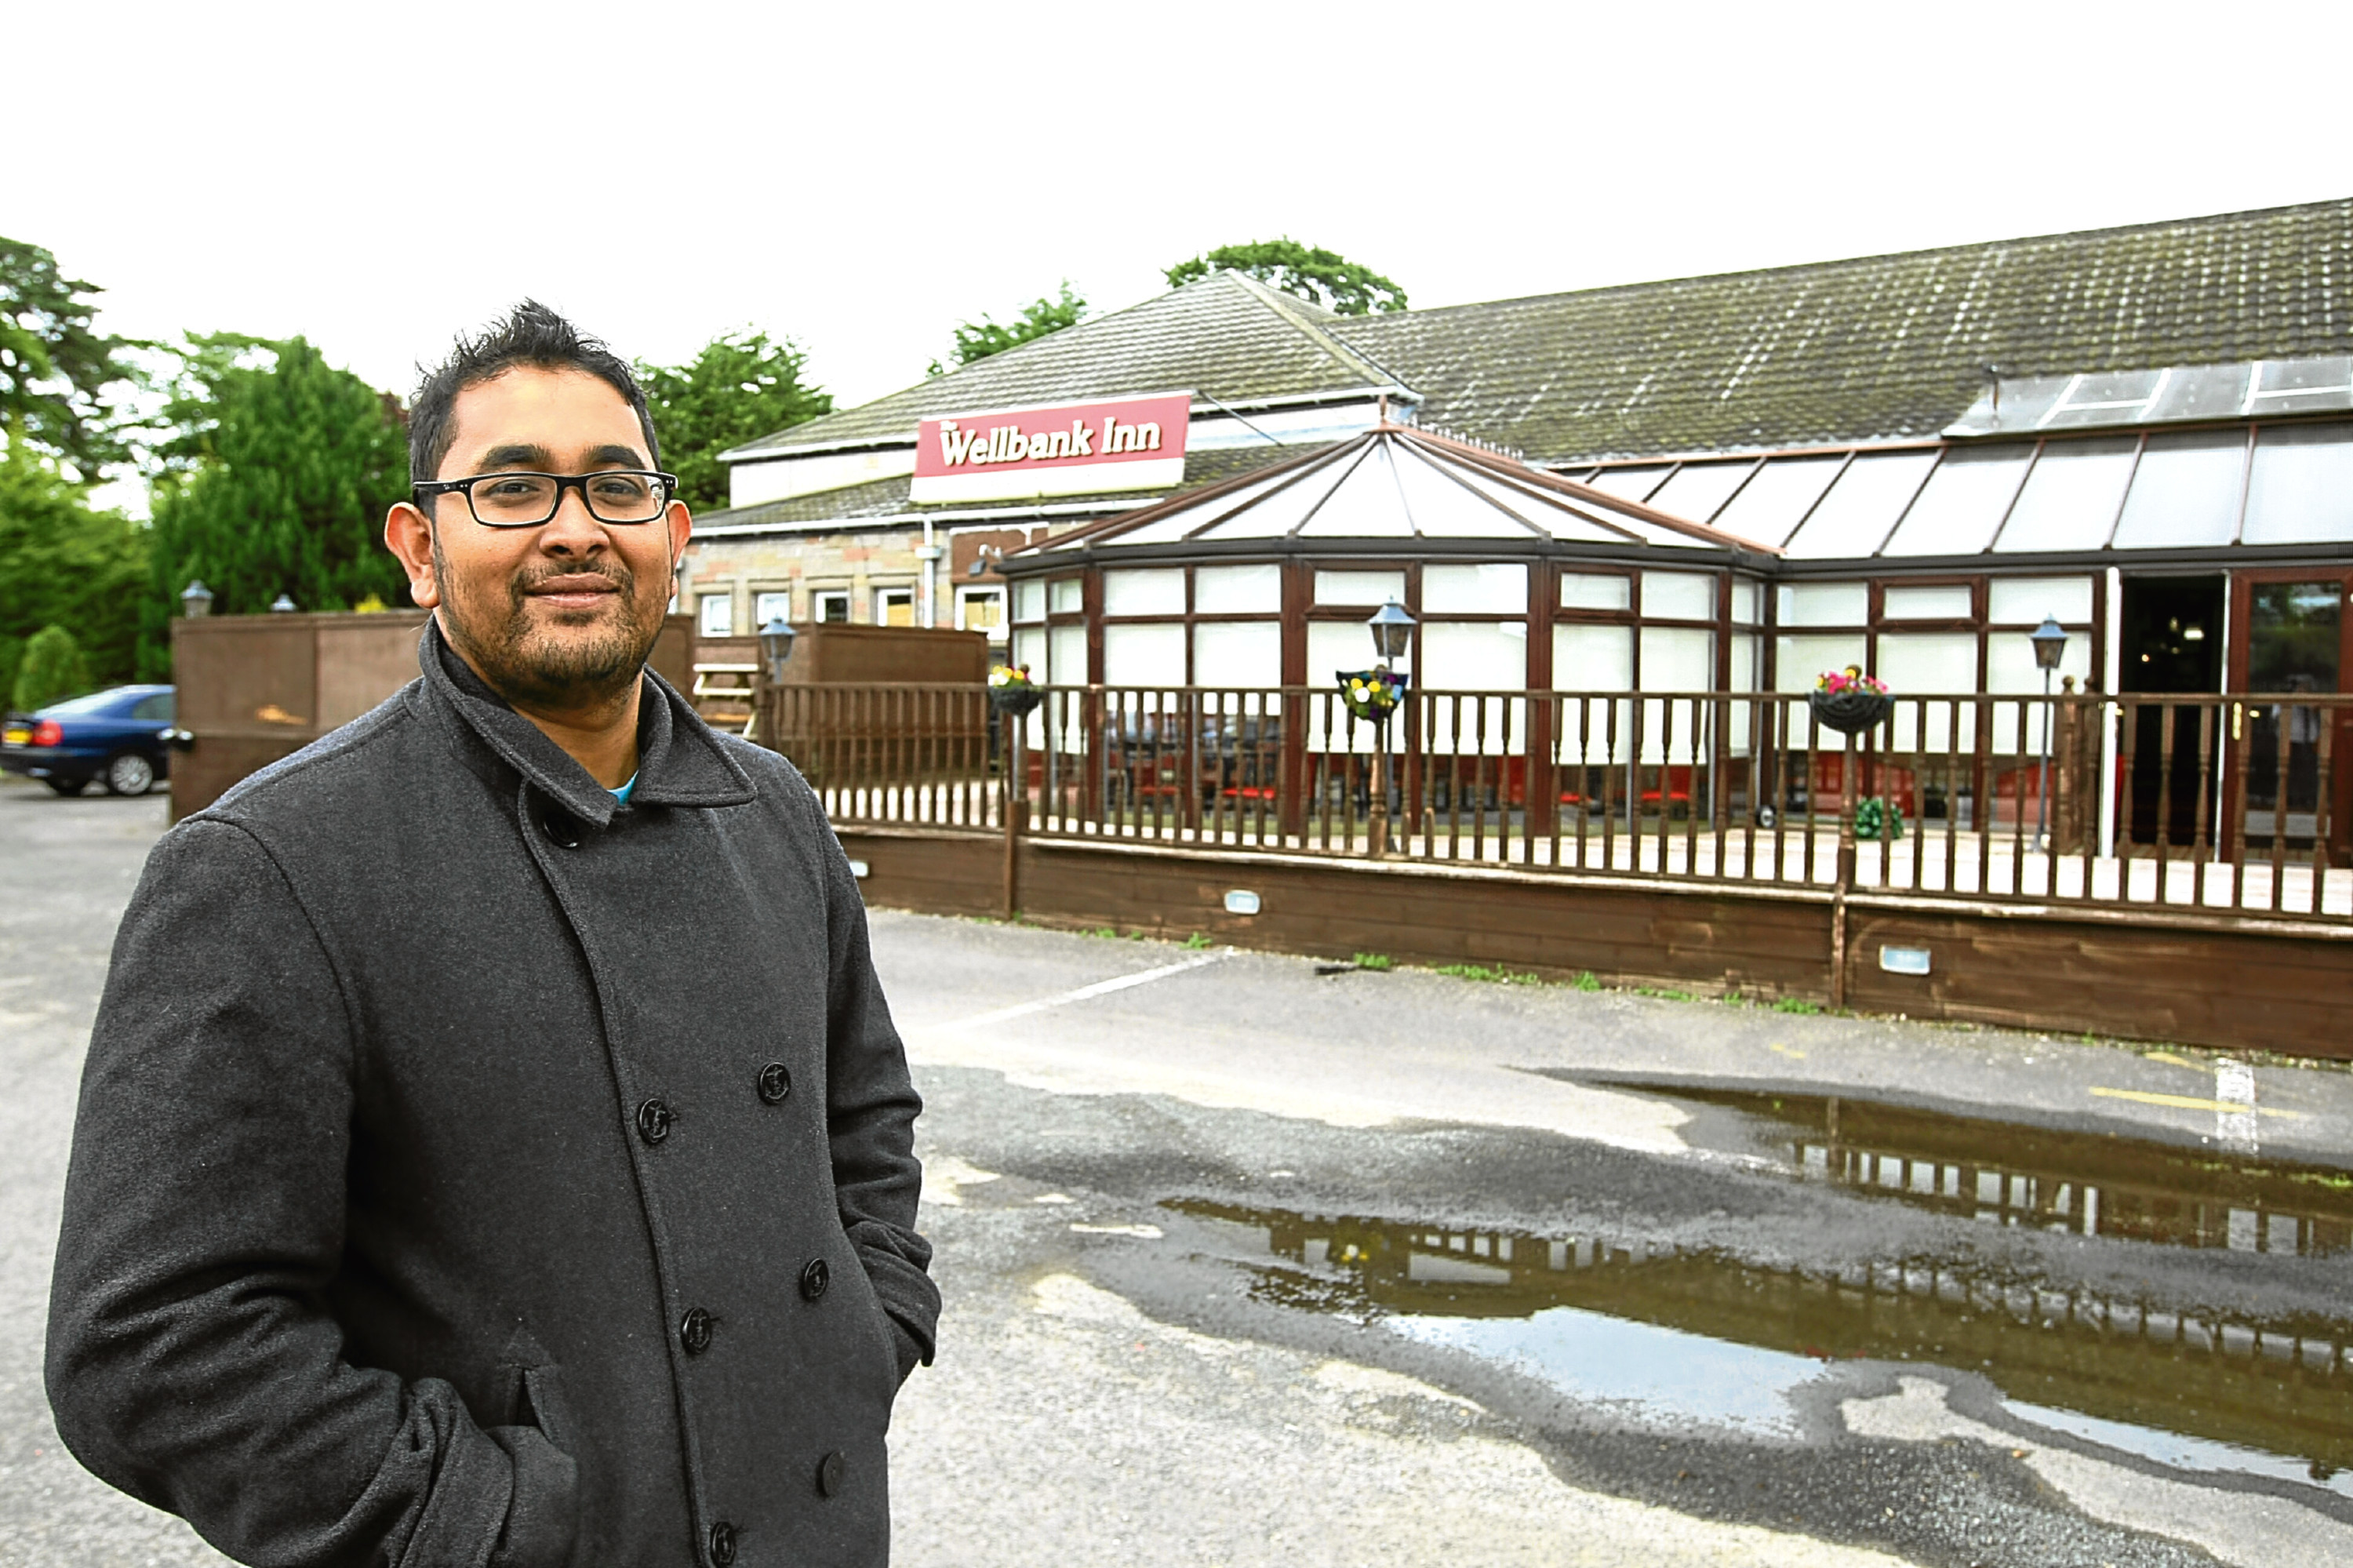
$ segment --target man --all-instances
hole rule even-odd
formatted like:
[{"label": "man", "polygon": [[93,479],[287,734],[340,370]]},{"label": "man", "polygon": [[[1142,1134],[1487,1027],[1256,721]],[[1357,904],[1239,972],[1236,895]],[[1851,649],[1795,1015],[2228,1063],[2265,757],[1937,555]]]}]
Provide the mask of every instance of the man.
[{"label": "man", "polygon": [[412,503],[393,507],[385,535],[432,619],[421,641],[422,677],[371,714],[248,780],[160,842],[122,922],[84,1075],[52,1300],[47,1380],[61,1436],[90,1468],[249,1563],[440,1568],[881,1563],[889,1553],[884,1433],[897,1387],[932,1348],[938,1301],[914,1222],[921,1171],[910,1150],[919,1103],[873,972],[857,886],[813,795],[782,758],[712,731],[646,665],[691,526],[627,366],[531,302],[426,379],[411,412]]}]

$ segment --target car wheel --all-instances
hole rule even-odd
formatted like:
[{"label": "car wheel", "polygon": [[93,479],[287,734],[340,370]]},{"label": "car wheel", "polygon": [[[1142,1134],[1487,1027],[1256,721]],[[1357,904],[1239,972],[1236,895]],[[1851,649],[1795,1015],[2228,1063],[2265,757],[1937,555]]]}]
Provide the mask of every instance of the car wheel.
[{"label": "car wheel", "polygon": [[153,767],[145,757],[134,752],[123,752],[109,759],[103,776],[103,783],[108,792],[117,796],[143,796],[153,786],[155,776]]},{"label": "car wheel", "polygon": [[77,779],[71,779],[51,777],[44,779],[43,782],[56,793],[61,796],[79,796],[86,789],[89,780]]}]

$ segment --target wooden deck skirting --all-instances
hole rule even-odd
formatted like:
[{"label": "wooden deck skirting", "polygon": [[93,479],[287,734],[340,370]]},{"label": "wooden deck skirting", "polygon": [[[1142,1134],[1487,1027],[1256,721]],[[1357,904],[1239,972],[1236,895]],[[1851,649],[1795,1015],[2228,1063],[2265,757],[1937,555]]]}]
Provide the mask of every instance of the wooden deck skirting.
[{"label": "wooden deck skirting", "polygon": [[[1145,932],[1181,940],[1195,931],[1235,946],[1343,959],[1376,951],[1409,965],[1479,964],[1564,980],[1589,971],[1604,982],[1824,1001],[1839,991],[1859,1012],[2353,1060],[2353,930],[2168,910],[1973,903],[1856,890],[1846,895],[1843,973],[1833,970],[1834,900],[1827,887],[1696,885],[1464,863],[1343,861],[1269,852],[1024,838],[991,832],[843,824],[837,830],[848,853],[869,866],[862,887],[871,904],[922,912],[1002,917],[1010,876],[1023,918],[1059,927]],[[1885,948],[1928,951],[1928,975],[1887,972],[1880,961]],[[1259,894],[1259,915],[1229,915],[1223,899],[1234,888]]]}]

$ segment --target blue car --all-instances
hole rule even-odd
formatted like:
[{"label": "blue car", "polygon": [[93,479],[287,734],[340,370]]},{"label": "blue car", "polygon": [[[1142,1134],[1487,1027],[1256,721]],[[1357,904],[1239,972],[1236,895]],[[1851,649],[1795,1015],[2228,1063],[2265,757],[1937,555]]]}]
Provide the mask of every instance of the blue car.
[{"label": "blue car", "polygon": [[176,689],[170,685],[137,684],[117,687],[57,703],[28,715],[10,713],[0,729],[0,770],[37,778],[60,795],[79,795],[94,780],[117,796],[142,796],[168,773]]}]

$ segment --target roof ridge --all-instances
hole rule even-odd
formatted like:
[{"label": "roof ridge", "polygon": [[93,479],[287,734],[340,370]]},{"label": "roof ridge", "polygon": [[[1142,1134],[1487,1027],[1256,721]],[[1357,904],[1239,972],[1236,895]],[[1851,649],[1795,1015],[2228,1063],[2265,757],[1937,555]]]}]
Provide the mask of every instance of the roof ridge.
[{"label": "roof ridge", "polygon": [[[1374,381],[1386,382],[1402,387],[1407,385],[1333,332],[1330,324],[1347,319],[1329,310],[1276,290],[1238,269],[1219,268],[1208,276],[1227,276],[1254,296],[1262,305],[1315,341],[1354,371]],[[1304,315],[1311,310],[1318,320]]]},{"label": "roof ridge", "polygon": [[1361,317],[1335,318],[1345,327],[1423,320],[1440,315],[1576,298],[1591,298],[1686,284],[1724,281],[1763,276],[1788,276],[1863,266],[1870,263],[1988,251],[2005,247],[2100,238],[2338,208],[2353,214],[2353,196],[2279,206],[2083,229],[2056,231],[1712,272],[1683,274],[1440,306]]}]

